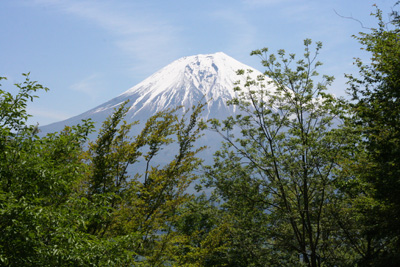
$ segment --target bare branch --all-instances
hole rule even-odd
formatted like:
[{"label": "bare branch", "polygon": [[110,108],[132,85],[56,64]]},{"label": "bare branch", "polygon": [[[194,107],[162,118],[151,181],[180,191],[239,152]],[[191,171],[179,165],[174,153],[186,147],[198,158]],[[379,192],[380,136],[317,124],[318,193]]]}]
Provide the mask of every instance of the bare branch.
[{"label": "bare branch", "polygon": [[333,9],[336,15],[342,18],[347,19],[353,20],[359,23],[360,23],[361,27],[364,29],[372,30],[370,29],[372,28],[366,27],[365,27],[363,23],[359,20],[353,17],[352,16],[348,17],[341,15],[334,9]]}]

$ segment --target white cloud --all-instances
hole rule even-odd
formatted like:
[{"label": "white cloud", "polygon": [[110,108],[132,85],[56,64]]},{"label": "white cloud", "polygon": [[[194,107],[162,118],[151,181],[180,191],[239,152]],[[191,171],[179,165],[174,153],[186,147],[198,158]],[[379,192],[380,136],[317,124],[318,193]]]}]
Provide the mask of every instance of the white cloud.
[{"label": "white cloud", "polygon": [[99,91],[102,91],[101,86],[99,82],[98,81],[98,76],[97,74],[93,74],[79,82],[72,85],[71,84],[71,89],[75,91],[83,93],[87,95],[92,98],[93,101],[98,95],[99,97]]},{"label": "white cloud", "polygon": [[[141,65],[144,73],[143,66],[149,66],[150,71],[154,71],[154,66],[158,66],[159,62],[169,62],[171,59],[175,59],[181,50],[182,42],[179,35],[179,28],[174,25],[167,20],[151,13],[141,13],[142,9],[138,8],[132,8],[136,2],[132,1],[130,6],[124,10],[124,5],[113,5],[113,1],[73,0],[34,0],[30,3],[37,5],[55,9],[62,12],[73,15],[86,20],[109,32],[112,37],[117,48],[118,48],[131,58],[135,66]],[[138,10],[133,13],[127,14],[126,10]]]},{"label": "white cloud", "polygon": [[40,117],[40,121],[45,121],[45,123],[48,123],[53,121],[57,121],[64,120],[71,117],[73,115],[65,113],[55,110],[42,107],[33,106],[29,106],[28,109],[28,113],[32,115],[33,117],[28,120],[33,121],[34,121]]}]

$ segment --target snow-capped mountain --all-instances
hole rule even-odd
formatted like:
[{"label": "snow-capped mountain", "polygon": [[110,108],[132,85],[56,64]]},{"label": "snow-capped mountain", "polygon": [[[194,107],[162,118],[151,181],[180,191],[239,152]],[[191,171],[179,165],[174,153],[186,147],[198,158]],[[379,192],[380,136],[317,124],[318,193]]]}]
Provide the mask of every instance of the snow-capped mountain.
[{"label": "snow-capped mountain", "polygon": [[92,118],[97,124],[97,128],[113,112],[114,108],[129,99],[130,108],[126,118],[127,122],[139,120],[143,122],[156,112],[181,105],[188,108],[202,100],[210,101],[203,114],[204,119],[213,118],[218,118],[222,119],[235,112],[233,107],[227,106],[226,102],[235,96],[234,87],[234,83],[240,79],[245,79],[236,74],[237,70],[242,69],[246,70],[249,69],[253,70],[254,77],[262,73],[236,60],[221,52],[213,54],[209,54],[190,56],[181,58],[173,62],[152,75],[143,81],[115,98],[84,113],[66,120],[41,127],[42,133],[54,132],[62,130],[67,125],[73,125],[78,123],[83,119]]}]

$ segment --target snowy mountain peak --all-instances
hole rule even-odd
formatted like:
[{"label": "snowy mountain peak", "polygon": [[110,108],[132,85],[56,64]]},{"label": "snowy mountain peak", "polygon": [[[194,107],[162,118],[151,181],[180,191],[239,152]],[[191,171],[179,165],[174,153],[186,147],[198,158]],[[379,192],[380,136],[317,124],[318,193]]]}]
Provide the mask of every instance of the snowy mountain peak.
[{"label": "snowy mountain peak", "polygon": [[236,60],[222,52],[213,54],[202,54],[191,56],[183,57],[169,64],[135,86],[113,99],[101,105],[82,114],[62,122],[55,123],[47,126],[41,127],[43,131],[47,132],[60,130],[66,125],[76,124],[83,119],[91,118],[95,121],[100,122],[104,121],[113,111],[116,106],[129,99],[130,109],[125,119],[134,121],[137,120],[144,121],[149,117],[157,112],[178,106],[190,107],[202,100],[210,101],[203,115],[205,118],[214,117],[224,118],[234,112],[234,108],[226,106],[226,102],[235,96],[234,87],[234,83],[243,77],[237,76],[236,72],[240,69],[252,69],[255,77],[262,73]]},{"label": "snowy mountain peak", "polygon": [[[135,99],[132,105],[131,111],[134,112],[133,117],[143,109],[155,112],[168,108],[174,107],[178,105],[190,106],[198,102],[203,96],[208,100],[212,99],[209,110],[214,102],[224,103],[235,96],[233,89],[234,83],[239,79],[235,72],[239,69],[253,69],[241,63],[222,52],[213,54],[203,54],[192,56],[183,57],[171,63],[140,83],[119,96],[119,98],[126,98]],[[254,71],[260,74],[257,70]]]}]

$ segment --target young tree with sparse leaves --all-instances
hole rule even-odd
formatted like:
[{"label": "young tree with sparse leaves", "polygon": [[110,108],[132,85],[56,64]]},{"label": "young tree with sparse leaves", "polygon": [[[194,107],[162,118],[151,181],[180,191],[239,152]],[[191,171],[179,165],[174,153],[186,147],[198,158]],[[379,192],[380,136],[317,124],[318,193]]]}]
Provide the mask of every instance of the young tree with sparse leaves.
[{"label": "young tree with sparse leaves", "polygon": [[[215,163],[208,173],[209,181],[222,200],[221,208],[227,210],[232,216],[232,242],[236,244],[228,252],[244,261],[241,266],[295,265],[302,264],[309,266],[334,265],[346,263],[347,248],[342,246],[337,226],[331,217],[340,199],[337,190],[338,174],[341,170],[340,161],[348,155],[342,150],[348,136],[338,126],[346,111],[345,102],[325,92],[326,88],[333,82],[333,76],[323,76],[320,82],[314,81],[318,75],[316,69],[322,64],[315,59],[323,45],[317,43],[313,53],[311,40],[304,40],[305,49],[303,58],[297,60],[294,54],[287,55],[284,50],[279,50],[277,55],[269,54],[267,49],[253,51],[252,55],[259,56],[267,70],[256,81],[248,76],[246,83],[235,88],[238,96],[229,103],[239,108],[239,115],[229,117],[222,125],[217,121],[213,121],[213,126],[225,139],[224,149],[216,154]],[[242,70],[238,73],[246,76],[246,71]],[[258,257],[263,257],[263,263],[257,261]],[[252,256],[254,261],[247,262]]]}]

